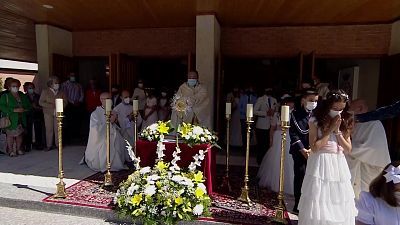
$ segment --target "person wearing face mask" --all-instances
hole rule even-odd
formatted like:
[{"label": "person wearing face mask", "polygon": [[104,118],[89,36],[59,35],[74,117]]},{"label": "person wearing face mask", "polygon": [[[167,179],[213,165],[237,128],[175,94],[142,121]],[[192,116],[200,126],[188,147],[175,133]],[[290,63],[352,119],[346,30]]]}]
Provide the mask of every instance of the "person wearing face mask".
[{"label": "person wearing face mask", "polygon": [[112,96],[111,97],[113,105],[112,107],[115,107],[122,102],[120,90],[120,85],[116,84],[112,86],[111,91]]},{"label": "person wearing face mask", "polygon": [[[247,138],[247,129],[246,116],[247,104],[251,104],[255,105],[257,100],[257,97],[252,86],[250,84],[246,89],[244,94],[240,96],[239,107],[240,117],[241,129],[243,148],[247,147],[246,146]],[[254,144],[254,132],[252,132],[251,135],[251,139],[250,144]],[[242,150],[246,151],[246,148]],[[254,131],[254,129],[251,130]]]},{"label": "person wearing face mask", "polygon": [[137,100],[139,101],[138,106],[140,112],[143,113],[144,109],[145,111],[146,101],[146,97],[147,99],[146,93],[144,88],[144,84],[143,80],[139,80],[138,83],[138,85],[134,90],[133,94],[132,99]]},{"label": "person wearing face mask", "polygon": [[[111,99],[110,93],[106,92],[100,95],[100,101],[102,102],[102,106],[97,107],[95,111],[92,112],[90,120],[90,128],[88,141],[84,156],[80,163],[86,163],[88,167],[94,171],[102,172],[106,171],[107,162],[106,158],[107,154],[106,133],[107,126],[105,114],[106,102],[107,99]],[[125,141],[119,130],[117,123],[118,119],[116,112],[112,111],[110,118],[110,155],[111,171],[118,171],[129,168],[124,163],[129,160],[129,155],[127,150]]]},{"label": "person wearing face mask", "polygon": [[98,107],[96,106],[101,106],[100,97],[101,92],[98,88],[97,85],[96,80],[92,79],[90,81],[89,79],[89,84],[85,94],[86,98],[86,110],[89,115]]},{"label": "person wearing face mask", "polygon": [[240,102],[240,98],[242,94],[239,88],[235,87],[231,93],[228,93],[226,102],[230,102],[231,103],[231,107],[232,113],[231,111],[230,130],[230,145],[234,147],[240,148],[243,146],[242,139],[240,115],[240,110],[239,106]]},{"label": "person wearing face mask", "polygon": [[[279,173],[280,167],[281,145],[282,131],[281,129],[280,112],[275,112],[271,123],[270,134],[270,148],[265,155],[259,168],[257,178],[259,178],[259,187],[266,187],[275,192],[279,192],[279,182],[280,178]],[[294,176],[293,169],[293,160],[289,157],[285,157],[284,186],[284,192],[287,194],[293,195],[293,180]],[[292,111],[294,107],[294,98],[289,95],[285,95],[282,99],[281,104],[284,105],[288,105]],[[287,131],[287,139],[285,151],[286,149],[288,155],[290,147],[290,142],[289,131]]]},{"label": "person wearing face mask", "polygon": [[295,204],[292,212],[298,213],[298,204],[300,199],[301,193],[301,189],[305,173],[307,163],[307,159],[310,152],[309,137],[309,127],[308,123],[312,112],[317,106],[318,96],[317,92],[313,89],[307,89],[303,90],[303,94],[301,100],[301,105],[294,110],[291,114],[289,133],[290,137],[290,152],[289,152],[292,156],[294,164],[293,168],[294,170],[294,188]]},{"label": "person wearing face mask", "polygon": [[44,121],[42,108],[39,104],[39,100],[40,96],[35,91],[35,85],[31,82],[26,82],[23,87],[26,93],[25,94],[29,100],[32,106],[31,110],[27,112],[27,123],[24,141],[25,145],[25,151],[30,151],[33,146],[32,138],[33,134],[33,128],[35,133],[35,138],[34,149],[41,150],[45,141],[42,132],[44,132]]},{"label": "person wearing face mask", "polygon": [[24,132],[26,128],[27,123],[26,118],[26,113],[31,110],[31,105],[27,97],[23,93],[19,91],[21,84],[19,80],[14,79],[9,82],[9,92],[2,95],[0,99],[0,107],[1,111],[5,113],[8,117],[11,123],[6,129],[7,148],[9,156],[13,157],[19,155],[24,155],[24,150],[22,146],[23,142]]},{"label": "person wearing face mask", "polygon": [[272,96],[273,91],[272,88],[266,88],[264,95],[258,98],[254,107],[254,113],[257,117],[256,126],[257,152],[257,162],[260,166],[265,154],[270,146],[270,141],[269,137],[272,118],[275,112],[277,104],[277,100]]},{"label": "person wearing face mask", "polygon": [[[61,84],[61,89],[65,94],[68,100],[68,104],[65,109],[64,114],[65,112],[65,124],[64,122],[65,133],[64,138],[66,143],[70,143],[83,136],[80,131],[83,129],[79,126],[82,124],[82,115],[84,112],[84,108],[83,104],[84,98],[84,93],[82,85],[77,82],[76,75],[73,71],[69,75],[69,79]],[[78,129],[76,128],[78,124]]]},{"label": "person wearing face mask", "polygon": [[46,134],[46,147],[45,151],[49,151],[58,147],[58,132],[55,108],[55,99],[59,98],[63,98],[64,107],[67,105],[68,101],[66,96],[62,90],[60,90],[59,80],[58,77],[52,76],[47,82],[48,88],[43,90],[40,97],[39,101],[39,105],[41,106],[43,110],[45,126]]},{"label": "person wearing face mask", "polygon": [[[118,119],[118,123],[121,129],[121,133],[124,138],[129,141],[129,142],[133,147],[134,133],[134,126],[132,117],[133,111],[133,106],[129,103],[131,103],[130,99],[130,95],[129,91],[126,90],[122,91],[121,96],[122,102],[115,107],[113,111],[117,114]],[[142,119],[139,113],[137,120],[137,126],[139,131],[141,126],[142,122]]]},{"label": "person wearing face mask", "polygon": [[146,100],[146,104],[143,116],[142,130],[149,126],[157,122],[158,121],[157,106],[157,102],[158,104],[157,98],[153,94],[150,90],[148,93],[148,96]]},{"label": "person wearing face mask", "polygon": [[[346,157],[352,176],[353,188],[357,199],[361,191],[368,191],[370,184],[374,178],[378,176],[386,165],[391,162],[389,153],[385,129],[380,121],[369,121],[371,122],[357,123],[354,125],[354,129],[352,133],[352,144],[353,148],[351,154],[347,155]],[[356,115],[367,112],[368,108],[366,102],[361,99],[356,99],[351,102],[350,109]]]},{"label": "person wearing face mask", "polygon": [[329,92],[329,83],[322,83],[319,77],[315,75],[314,74],[313,79],[314,86],[317,91],[319,96],[320,96],[320,100],[325,100],[327,95]]},{"label": "person wearing face mask", "polygon": [[171,111],[170,107],[170,103],[169,99],[167,95],[167,89],[162,87],[161,96],[158,103],[158,116],[159,120],[163,121],[167,121],[170,119]]},{"label": "person wearing face mask", "polygon": [[372,182],[369,187],[369,192],[361,192],[359,200],[355,203],[358,210],[358,214],[356,218],[356,225],[400,225],[400,161],[395,161],[388,164],[384,169]]},{"label": "person wearing face mask", "polygon": [[[210,119],[211,117],[209,109],[210,105],[210,100],[207,92],[207,88],[199,82],[199,76],[197,71],[190,71],[188,74],[187,81],[180,86],[176,94],[178,96],[189,98],[192,105],[192,109],[184,115],[183,122],[195,124],[209,128],[211,128],[211,123]],[[171,116],[172,124],[177,124],[178,117],[176,112],[174,109]]]},{"label": "person wearing face mask", "polygon": [[343,90],[336,90],[328,93],[326,100],[323,100],[313,113],[313,117],[309,121],[309,141],[311,148],[311,153],[308,158],[306,172],[301,191],[301,197],[299,203],[299,225],[335,224],[348,225],[354,225],[357,212],[354,201],[355,195],[352,187],[350,171],[348,167],[345,155],[351,153],[352,146],[350,137],[354,121],[352,114],[348,112],[348,96]]}]

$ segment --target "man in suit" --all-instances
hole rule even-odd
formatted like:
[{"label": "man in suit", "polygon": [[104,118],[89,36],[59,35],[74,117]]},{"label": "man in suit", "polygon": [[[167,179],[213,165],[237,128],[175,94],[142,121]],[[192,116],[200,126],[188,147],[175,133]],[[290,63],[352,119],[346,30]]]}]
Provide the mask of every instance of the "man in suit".
[{"label": "man in suit", "polygon": [[290,135],[291,144],[290,149],[290,153],[294,161],[294,189],[295,203],[294,207],[293,212],[298,213],[298,204],[300,199],[301,193],[301,189],[306,170],[307,160],[310,153],[311,152],[309,142],[309,126],[308,124],[312,111],[316,108],[318,99],[318,93],[313,89],[308,89],[304,91],[301,100],[301,106],[296,108],[291,114],[290,127],[289,131]]},{"label": "man in suit", "polygon": [[260,166],[262,160],[270,145],[269,137],[272,118],[275,112],[277,104],[277,100],[272,96],[273,91],[272,88],[266,88],[264,95],[258,98],[254,107],[254,113],[257,117],[256,128],[257,150],[257,161]]}]

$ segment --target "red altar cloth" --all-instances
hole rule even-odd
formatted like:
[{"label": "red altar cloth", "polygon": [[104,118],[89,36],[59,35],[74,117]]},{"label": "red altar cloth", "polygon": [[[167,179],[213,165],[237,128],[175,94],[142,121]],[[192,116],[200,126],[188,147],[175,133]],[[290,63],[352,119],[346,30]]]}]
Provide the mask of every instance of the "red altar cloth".
[{"label": "red altar cloth", "polygon": [[[190,163],[194,161],[193,156],[199,152],[199,150],[207,150],[204,161],[202,163],[202,170],[206,180],[205,184],[207,188],[209,194],[213,194],[213,179],[216,174],[216,161],[215,154],[211,146],[207,144],[197,145],[190,147],[186,144],[182,143],[178,143],[181,150],[180,154],[181,159],[178,163],[179,167],[183,168],[187,168]],[[153,166],[157,157],[156,151],[157,147],[157,142],[147,142],[149,141],[137,140],[137,149],[136,151],[137,157],[140,157],[140,166],[143,167],[149,166]],[[166,150],[164,152],[165,155],[164,158],[166,162],[170,162],[173,158],[172,155],[175,150],[176,144],[175,142],[164,142]]]}]

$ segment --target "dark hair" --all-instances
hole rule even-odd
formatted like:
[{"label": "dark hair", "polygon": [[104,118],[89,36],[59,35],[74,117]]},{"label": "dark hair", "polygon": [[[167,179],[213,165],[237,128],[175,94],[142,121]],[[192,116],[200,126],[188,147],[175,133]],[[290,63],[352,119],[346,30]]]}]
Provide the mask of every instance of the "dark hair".
[{"label": "dark hair", "polygon": [[322,100],[318,105],[316,109],[313,111],[313,115],[316,119],[319,127],[323,130],[327,129],[331,122],[333,118],[329,117],[329,113],[334,103],[338,102],[342,102],[347,103],[341,114],[342,121],[339,129],[347,136],[349,135],[353,127],[353,115],[348,112],[349,108],[348,100],[348,95],[342,90],[335,90],[328,93],[326,100]]},{"label": "dark hair", "polygon": [[387,204],[391,206],[396,207],[400,206],[400,205],[397,201],[394,195],[395,187],[395,185],[392,180],[391,182],[386,182],[386,180],[385,176],[387,172],[385,171],[388,167],[392,166],[397,167],[400,165],[400,161],[394,161],[387,165],[384,169],[371,183],[369,187],[369,193],[376,198],[380,198],[384,200]]},{"label": "dark hair", "polygon": [[305,89],[302,93],[302,98],[305,98],[311,95],[318,95],[317,91],[313,88],[307,88],[309,89]]}]

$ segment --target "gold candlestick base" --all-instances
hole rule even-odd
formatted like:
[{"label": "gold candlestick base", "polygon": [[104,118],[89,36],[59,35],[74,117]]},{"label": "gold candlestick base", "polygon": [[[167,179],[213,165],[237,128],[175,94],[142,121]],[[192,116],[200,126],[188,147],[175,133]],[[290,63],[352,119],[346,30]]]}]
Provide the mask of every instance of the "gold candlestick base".
[{"label": "gold candlestick base", "polygon": [[110,172],[111,171],[107,171],[104,176],[104,186],[110,187],[108,186],[113,186],[112,175]]},{"label": "gold candlestick base", "polygon": [[66,195],[65,184],[61,179],[60,181],[57,185],[56,183],[57,188],[56,195],[55,193],[55,198],[66,198],[67,194]]},{"label": "gold candlestick base", "polygon": [[283,224],[288,224],[288,221],[284,218],[284,213],[286,209],[284,202],[284,164],[286,148],[287,135],[287,131],[290,127],[288,121],[282,121],[281,124],[282,133],[281,146],[280,168],[280,176],[279,189],[279,193],[277,198],[279,202],[278,206],[275,209],[275,216],[273,219],[275,222]]},{"label": "gold candlestick base", "polygon": [[253,122],[251,117],[247,117],[247,122],[246,120],[247,126],[247,134],[246,153],[245,171],[244,182],[244,186],[242,187],[242,191],[240,196],[238,199],[238,200],[246,203],[250,206],[253,204],[249,196],[249,192],[248,183],[249,179],[248,172],[249,162],[250,142],[251,129],[251,125]]},{"label": "gold candlestick base", "polygon": [[220,189],[224,189],[227,188],[228,190],[228,192],[232,192],[232,189],[230,184],[229,175],[229,167],[230,149],[230,114],[228,114],[226,115],[227,129],[227,134],[226,143],[227,141],[226,148],[226,164],[225,175],[223,178],[222,185],[221,183]]},{"label": "gold candlestick base", "polygon": [[58,174],[59,182],[56,186],[56,191],[55,198],[66,198],[67,195],[65,187],[65,183],[63,181],[64,176],[63,169],[63,157],[62,132],[62,128],[63,112],[57,112],[56,115],[57,122],[58,142],[58,155],[59,169]]}]

